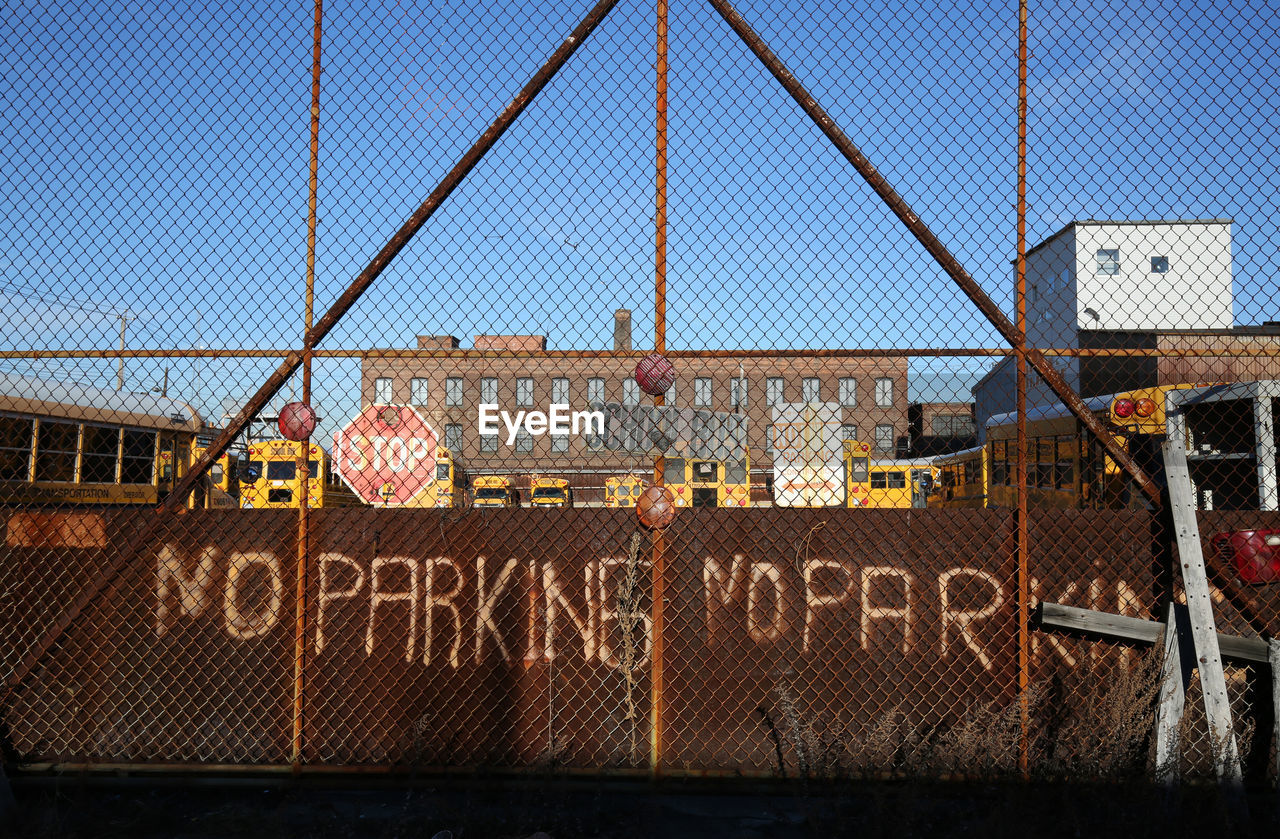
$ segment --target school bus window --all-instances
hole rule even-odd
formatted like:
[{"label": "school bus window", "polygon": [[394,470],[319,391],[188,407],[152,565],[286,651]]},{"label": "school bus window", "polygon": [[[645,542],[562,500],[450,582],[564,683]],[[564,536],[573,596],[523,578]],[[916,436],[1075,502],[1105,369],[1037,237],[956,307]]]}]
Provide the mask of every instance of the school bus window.
[{"label": "school bus window", "polygon": [[849,459],[849,481],[853,483],[861,483],[867,481],[868,475],[868,467],[869,459],[855,457]]},{"label": "school bus window", "polygon": [[449,478],[449,464],[446,462],[441,462],[437,464],[436,473],[436,480],[440,480],[447,481]]},{"label": "school bus window", "polygon": [[75,480],[75,474],[78,427],[75,423],[63,423],[44,420],[40,424],[37,447],[36,480],[70,482]]},{"label": "school bus window", "polygon": [[90,483],[113,483],[116,478],[120,433],[119,429],[89,425],[85,425],[83,436],[82,481]]},{"label": "school bus window", "polygon": [[268,489],[267,498],[267,503],[291,503],[293,495],[291,489],[278,488]]},{"label": "school bus window", "polygon": [[148,484],[152,482],[154,474],[156,434],[152,432],[126,429],[123,432],[123,457],[121,465],[121,484]]},{"label": "school bus window", "polygon": [[693,476],[693,480],[701,482],[714,482],[718,480],[718,464],[713,461],[694,461],[692,464]]},{"label": "school bus window", "polygon": [[1058,436],[1057,441],[1057,463],[1056,476],[1058,489],[1073,490],[1075,473],[1074,454],[1075,446],[1073,436]]},{"label": "school bus window", "polygon": [[745,461],[726,461],[725,468],[725,483],[732,484],[741,484],[746,482],[747,478],[747,469]]},{"label": "school bus window", "polygon": [[870,489],[885,489],[887,486],[886,480],[887,474],[883,472],[875,472],[870,475]]},{"label": "school bus window", "polygon": [[319,477],[319,462],[314,460],[308,460],[308,472],[310,478],[314,479]]},{"label": "school bus window", "polygon": [[664,461],[664,483],[669,484],[683,484],[685,480],[684,476],[686,463],[685,459],[681,458],[667,457]]},{"label": "school bus window", "polygon": [[1005,457],[1006,445],[1005,441],[993,441],[991,444],[991,480],[993,485],[1005,485],[1007,478],[1007,467],[1004,459]]},{"label": "school bus window", "polygon": [[906,476],[905,472],[896,470],[885,473],[887,478],[887,488],[896,489],[904,489],[907,485]]},{"label": "school bus window", "polygon": [[266,478],[269,480],[293,480],[296,476],[296,462],[292,460],[285,460],[283,461],[268,461],[266,465]]},{"label": "school bus window", "polygon": [[33,437],[33,420],[14,417],[0,417],[0,480],[12,480],[25,481],[30,477],[30,450]]},{"label": "school bus window", "polygon": [[211,482],[215,484],[221,484],[224,479],[224,471],[222,465],[216,462],[210,467],[209,474]]}]

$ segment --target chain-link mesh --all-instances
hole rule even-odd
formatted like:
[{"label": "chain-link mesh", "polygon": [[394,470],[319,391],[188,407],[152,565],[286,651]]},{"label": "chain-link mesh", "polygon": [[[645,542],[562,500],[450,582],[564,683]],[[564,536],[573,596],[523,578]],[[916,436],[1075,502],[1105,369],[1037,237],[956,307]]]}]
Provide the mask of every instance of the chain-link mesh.
[{"label": "chain-link mesh", "polygon": [[[0,347],[0,613],[6,753],[29,765],[530,769],[834,778],[859,775],[1088,776],[1213,773],[1234,748],[1249,778],[1275,777],[1269,638],[1280,620],[1276,410],[1280,395],[1280,314],[1275,310],[1278,34],[1266,4],[1167,5],[836,7],[768,1],[602,2],[515,8],[329,2],[273,8],[15,5],[3,23],[3,298],[8,316]],[[1184,663],[1162,654],[1170,603],[1190,605],[1178,639]],[[1222,680],[1204,639],[1221,632]],[[1205,710],[1225,690],[1229,720]]]}]

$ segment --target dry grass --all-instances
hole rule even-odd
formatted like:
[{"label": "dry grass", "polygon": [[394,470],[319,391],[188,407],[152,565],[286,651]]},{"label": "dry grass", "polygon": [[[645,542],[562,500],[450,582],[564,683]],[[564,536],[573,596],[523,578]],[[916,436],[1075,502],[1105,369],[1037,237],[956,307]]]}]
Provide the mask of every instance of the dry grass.
[{"label": "dry grass", "polygon": [[[861,725],[839,721],[813,711],[804,700],[804,689],[786,680],[774,686],[775,708],[762,713],[768,735],[774,742],[777,775],[818,781],[888,774],[913,778],[960,777],[981,780],[1022,777],[1020,758],[1025,748],[1028,776],[1091,782],[1150,778],[1156,700],[1160,689],[1161,658],[1155,650],[1141,656],[1084,658],[1085,662],[1066,679],[1031,686],[1025,695],[1008,701],[973,704],[952,720],[936,725],[924,724],[899,707]],[[1183,749],[1185,772],[1212,766],[1212,753],[1205,739],[1196,690],[1188,693],[1182,738],[1191,746]],[[1237,733],[1242,751],[1252,727],[1247,715],[1237,714]]]}]

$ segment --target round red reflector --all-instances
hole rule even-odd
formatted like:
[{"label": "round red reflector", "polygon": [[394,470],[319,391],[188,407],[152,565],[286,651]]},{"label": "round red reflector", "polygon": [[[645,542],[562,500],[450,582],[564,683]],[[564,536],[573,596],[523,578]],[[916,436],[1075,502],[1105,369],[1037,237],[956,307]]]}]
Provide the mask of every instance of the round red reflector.
[{"label": "round red reflector", "polygon": [[1127,418],[1133,415],[1135,410],[1135,405],[1133,401],[1127,398],[1117,399],[1113,406],[1113,413],[1118,417],[1123,418]]},{"label": "round red reflector", "polygon": [[1156,412],[1156,405],[1154,401],[1148,398],[1141,398],[1135,402],[1135,411],[1136,415],[1143,418],[1149,417]]},{"label": "round red reflector", "polygon": [[282,408],[278,420],[278,426],[281,433],[287,440],[298,441],[307,439],[315,429],[317,422],[317,415],[313,408],[306,403],[296,402],[290,402]]},{"label": "round red reflector", "polygon": [[671,387],[674,382],[676,374],[673,366],[666,357],[658,353],[654,353],[642,359],[636,366],[634,375],[635,379],[643,391],[648,394],[657,396],[662,394]]}]

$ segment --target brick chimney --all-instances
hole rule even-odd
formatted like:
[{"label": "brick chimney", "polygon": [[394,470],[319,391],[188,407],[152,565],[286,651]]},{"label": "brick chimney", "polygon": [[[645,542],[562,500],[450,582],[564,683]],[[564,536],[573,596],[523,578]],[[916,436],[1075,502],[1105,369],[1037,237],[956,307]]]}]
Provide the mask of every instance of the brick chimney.
[{"label": "brick chimney", "polygon": [[632,350],[631,327],[631,313],[629,309],[617,309],[614,314],[614,352],[628,352]]}]

